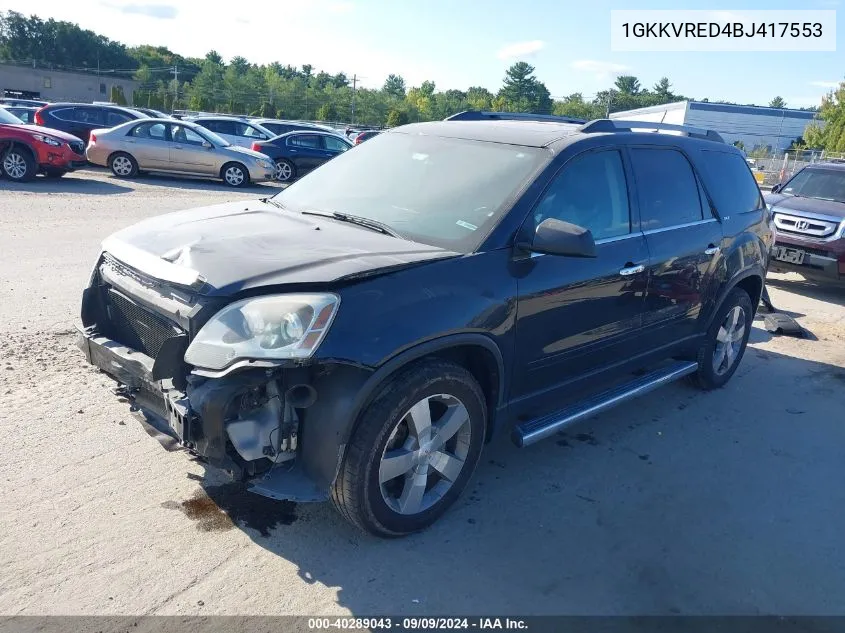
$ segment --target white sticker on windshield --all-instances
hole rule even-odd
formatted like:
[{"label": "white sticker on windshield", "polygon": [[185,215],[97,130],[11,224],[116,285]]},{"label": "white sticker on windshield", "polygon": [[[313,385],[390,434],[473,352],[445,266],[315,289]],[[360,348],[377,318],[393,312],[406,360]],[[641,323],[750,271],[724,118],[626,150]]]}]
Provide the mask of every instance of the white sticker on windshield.
[{"label": "white sticker on windshield", "polygon": [[468,229],[473,231],[477,230],[477,226],[469,223],[462,220],[458,220],[456,223],[457,225]]},{"label": "white sticker on windshield", "polygon": [[430,157],[426,154],[420,153],[415,153],[413,154],[412,155],[412,159],[420,161],[424,161],[428,159]]}]

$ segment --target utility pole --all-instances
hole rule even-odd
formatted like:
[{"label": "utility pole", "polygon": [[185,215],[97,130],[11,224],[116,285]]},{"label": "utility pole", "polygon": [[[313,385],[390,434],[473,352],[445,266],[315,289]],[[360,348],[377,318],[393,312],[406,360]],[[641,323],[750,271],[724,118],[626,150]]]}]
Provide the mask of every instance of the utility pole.
[{"label": "utility pole", "polygon": [[172,69],[170,73],[174,75],[174,98],[171,107],[172,110],[175,105],[178,98],[178,94],[179,86],[178,79],[179,73],[178,64],[174,64],[173,71]]},{"label": "utility pole", "polygon": [[357,74],[353,74],[352,87],[351,115],[351,122],[354,126],[355,120],[355,104],[357,81]]}]

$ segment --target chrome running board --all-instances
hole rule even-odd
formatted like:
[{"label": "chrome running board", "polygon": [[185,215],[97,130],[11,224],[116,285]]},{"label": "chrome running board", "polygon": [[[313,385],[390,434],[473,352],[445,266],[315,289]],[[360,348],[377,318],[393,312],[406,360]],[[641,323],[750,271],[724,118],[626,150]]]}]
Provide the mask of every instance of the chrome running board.
[{"label": "chrome running board", "polygon": [[676,362],[671,365],[654,371],[623,384],[607,390],[553,414],[532,420],[516,425],[512,433],[511,439],[518,447],[524,447],[551,436],[572,424],[644,394],[697,371],[698,367],[697,362]]}]

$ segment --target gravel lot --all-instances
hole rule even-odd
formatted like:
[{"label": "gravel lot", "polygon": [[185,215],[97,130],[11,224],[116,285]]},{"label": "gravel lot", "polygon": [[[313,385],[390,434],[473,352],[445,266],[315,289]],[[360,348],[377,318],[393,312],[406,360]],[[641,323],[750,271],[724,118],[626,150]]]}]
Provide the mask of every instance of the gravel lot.
[{"label": "gravel lot", "polygon": [[487,449],[470,489],[447,516],[428,532],[404,540],[382,541],[360,534],[337,517],[329,505],[296,505],[242,495],[182,453],[166,453],[109,393],[110,381],[86,366],[71,335],[80,297],[104,236],[151,214],[264,195],[272,184],[235,192],[219,184],[157,178],[128,182],[86,170],[52,183],[40,178],[23,186],[0,181],[0,430],[4,441],[0,474],[0,614],[410,614],[451,613],[550,614],[845,614],[845,458],[845,292],[821,290],[794,277],[778,276],[770,284],[774,305],[793,312],[816,340],[771,336],[757,322],[745,360],[733,381],[722,391],[705,394],[679,384],[585,423],[567,435],[520,451],[503,436]]}]

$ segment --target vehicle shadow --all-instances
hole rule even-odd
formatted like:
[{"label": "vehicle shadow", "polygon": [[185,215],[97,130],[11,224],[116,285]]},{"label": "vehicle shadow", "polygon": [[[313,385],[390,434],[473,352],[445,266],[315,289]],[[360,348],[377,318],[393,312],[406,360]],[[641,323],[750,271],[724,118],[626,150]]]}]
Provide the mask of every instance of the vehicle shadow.
[{"label": "vehicle shadow", "polygon": [[69,193],[91,195],[108,195],[129,193],[135,191],[130,182],[124,181],[120,184],[98,180],[93,180],[80,172],[74,172],[59,179],[49,178],[38,176],[33,180],[24,183],[12,182],[7,179],[0,179],[0,191],[39,193]]},{"label": "vehicle shadow", "polygon": [[[809,298],[832,303],[845,307],[845,286],[839,286],[832,284],[827,284],[819,283],[805,279],[795,279],[773,278],[770,274],[765,281],[767,285],[783,290],[789,291]],[[791,316],[796,316],[790,313],[785,312]]]},{"label": "vehicle shadow", "polygon": [[[144,173],[134,178],[129,182],[137,182],[158,187],[163,187],[204,191],[215,191],[244,192],[259,191],[267,195],[273,195],[285,187],[274,182],[250,183],[244,187],[236,188],[229,186],[218,180]],[[108,175],[114,180],[118,180],[115,176]]]},{"label": "vehicle shadow", "polygon": [[[841,458],[845,428],[835,414],[845,407],[845,368],[776,353],[763,347],[750,347],[734,379],[723,389],[703,393],[682,382],[603,414],[535,446],[519,450],[507,441],[506,433],[487,446],[471,484],[451,510],[428,531],[402,539],[382,540],[363,534],[344,522],[327,504],[292,504],[247,494],[208,471],[197,498],[180,503],[206,503],[219,518],[219,506],[253,542],[296,567],[302,583],[337,589],[337,605],[357,615],[388,614],[691,614],[845,614],[839,591],[845,581],[840,525],[845,521],[843,488],[830,483],[845,480],[845,462]],[[231,586],[225,578],[207,578],[203,591],[224,593],[237,604],[249,604],[249,587]],[[202,514],[184,513],[201,524]]]}]

